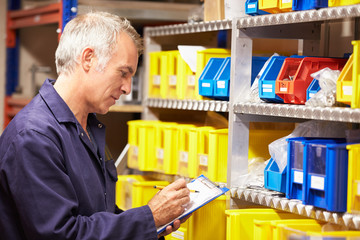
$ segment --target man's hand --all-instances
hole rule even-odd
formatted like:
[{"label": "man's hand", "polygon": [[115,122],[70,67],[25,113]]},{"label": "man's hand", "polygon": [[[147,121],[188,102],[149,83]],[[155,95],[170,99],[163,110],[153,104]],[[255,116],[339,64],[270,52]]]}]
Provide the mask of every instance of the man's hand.
[{"label": "man's hand", "polygon": [[[179,216],[184,212],[184,207],[190,200],[190,192],[186,185],[186,181],[183,179],[179,179],[177,180],[160,191],[149,201],[148,205],[152,211],[155,222],[157,228],[169,222]],[[178,220],[174,221],[173,226],[168,226],[161,236],[167,235],[176,230],[180,227],[181,222],[185,221],[185,219],[182,221]]]},{"label": "man's hand", "polygon": [[190,214],[180,220],[175,220],[173,224],[174,225],[171,225],[167,226],[165,230],[158,235],[158,238],[162,237],[160,236],[165,236],[170,234],[175,231],[179,228],[181,223],[185,222],[186,220],[192,216],[192,214]]}]

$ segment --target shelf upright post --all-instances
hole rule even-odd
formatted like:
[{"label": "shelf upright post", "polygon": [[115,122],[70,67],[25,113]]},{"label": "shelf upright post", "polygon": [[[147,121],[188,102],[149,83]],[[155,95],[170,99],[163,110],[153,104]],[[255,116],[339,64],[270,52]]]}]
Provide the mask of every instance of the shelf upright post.
[{"label": "shelf upright post", "polygon": [[[9,27],[11,19],[8,12],[7,17],[7,34],[6,45],[7,49],[6,72],[6,96],[10,95],[14,92],[16,87],[18,83],[18,77],[19,55],[19,37],[17,29],[10,29]],[[20,0],[8,0],[8,11],[9,11],[16,10],[20,8],[21,2]]]},{"label": "shelf upright post", "polygon": [[[6,93],[5,100],[4,129],[11,120],[9,116],[8,118],[9,107],[7,103],[12,93],[15,92],[19,79],[19,40],[18,29],[24,27],[48,24],[53,23],[58,23],[59,27],[58,31],[59,37],[66,23],[76,16],[77,12],[77,0],[63,0],[59,3],[51,4],[42,8],[26,10],[19,10],[21,5],[21,0],[8,0],[7,27],[7,36],[6,43],[7,49],[6,72]],[[11,12],[18,9],[19,11]]]},{"label": "shelf upright post", "polygon": [[[241,119],[239,117],[234,111],[234,104],[238,102],[244,102],[249,93],[251,80],[252,48],[253,43],[252,39],[248,36],[239,28],[237,19],[233,19],[232,26],[231,57],[232,58],[231,65],[230,97],[229,106],[229,127],[228,168],[227,183],[230,188],[239,187],[242,181],[242,177],[248,173],[248,156],[249,122]],[[230,202],[230,207],[232,208],[233,203]]]},{"label": "shelf upright post", "polygon": [[[78,1],[76,0],[62,0],[61,18],[59,24],[59,28],[61,29],[61,33],[63,30],[66,24],[77,15],[78,10],[77,5],[78,7]],[[60,38],[60,34],[59,33],[59,35]]]},{"label": "shelf upright post", "polygon": [[19,9],[21,5],[21,0],[8,0],[7,4],[8,8],[7,19],[7,23],[6,54],[6,73],[5,88],[4,111],[4,129],[10,120],[7,116],[9,106],[6,104],[10,96],[15,90],[18,84],[19,72],[18,74],[19,60],[19,38],[18,31],[14,29],[9,29],[10,20],[9,11]]},{"label": "shelf upright post", "polygon": [[142,119],[149,120],[158,120],[158,115],[146,106],[146,102],[148,101],[149,95],[149,84],[150,78],[149,80],[150,72],[150,61],[149,54],[150,52],[161,51],[162,49],[161,45],[154,40],[153,37],[153,33],[150,27],[145,27],[144,32],[144,42],[145,42],[144,46],[145,46],[143,59],[145,64],[144,76],[141,78],[146,80],[141,84],[145,87],[142,88],[142,96],[146,96],[143,99],[142,103],[143,107],[144,110],[142,115]]}]

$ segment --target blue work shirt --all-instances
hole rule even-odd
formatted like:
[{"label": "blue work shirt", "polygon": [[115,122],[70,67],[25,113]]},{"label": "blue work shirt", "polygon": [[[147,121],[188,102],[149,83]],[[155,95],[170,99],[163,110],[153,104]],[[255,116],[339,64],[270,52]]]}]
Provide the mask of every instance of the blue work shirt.
[{"label": "blue work shirt", "polygon": [[54,81],[47,79],[41,88],[38,95],[21,111],[13,119],[0,137],[0,239],[7,240],[50,240],[80,239],[84,240],[119,239],[157,239],[156,229],[152,213],[148,205],[123,212],[118,209],[115,204],[115,184],[117,180],[117,175],[113,159],[105,160],[105,126],[97,120],[95,114],[88,114],[88,125],[98,148],[98,152],[91,142],[86,133],[69,108],[53,87]]}]

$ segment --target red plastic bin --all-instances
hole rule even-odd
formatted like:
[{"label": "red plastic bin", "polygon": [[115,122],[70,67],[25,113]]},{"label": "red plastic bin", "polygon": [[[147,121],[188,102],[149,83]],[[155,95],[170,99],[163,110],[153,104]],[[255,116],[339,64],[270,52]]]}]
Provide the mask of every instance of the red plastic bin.
[{"label": "red plastic bin", "polygon": [[[306,57],[302,59],[302,60],[292,79],[291,80],[291,71],[288,70],[283,65],[281,71],[285,71],[284,73],[280,72],[276,81],[275,86],[275,93],[284,100],[284,103],[301,104],[305,104],[306,100],[306,90],[310,84],[313,79],[310,75],[315,72],[327,67],[333,70],[342,70],[342,69],[346,63],[347,59],[337,58],[326,58]],[[290,74],[286,74],[287,70]],[[295,67],[290,64],[289,66]]]},{"label": "red plastic bin", "polygon": [[[280,80],[285,81],[289,81],[292,79],[293,79],[300,64],[303,59],[304,58],[292,58],[290,57],[285,59],[278,75],[276,80],[275,87],[275,93],[277,93],[278,92],[276,91],[283,92],[282,85],[276,83]],[[283,99],[284,99],[284,94],[278,94],[276,95]],[[286,91],[287,92],[288,92],[287,88]],[[293,91],[293,90],[294,89],[290,90]],[[278,88],[279,90],[276,89]]]}]

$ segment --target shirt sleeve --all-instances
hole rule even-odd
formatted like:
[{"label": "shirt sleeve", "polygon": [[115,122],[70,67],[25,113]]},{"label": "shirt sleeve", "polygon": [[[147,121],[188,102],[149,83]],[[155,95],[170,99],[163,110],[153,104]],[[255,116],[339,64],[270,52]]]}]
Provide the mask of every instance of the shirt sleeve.
[{"label": "shirt sleeve", "polygon": [[28,239],[41,239],[45,240],[68,239],[95,240],[108,239],[130,239],[153,240],[157,239],[156,228],[150,207],[145,206],[128,210],[119,214],[107,212],[97,212],[85,217],[78,214],[78,203],[73,185],[69,178],[60,147],[51,139],[43,134],[33,130],[26,130],[16,136],[9,147],[4,157],[6,166],[3,170],[7,178],[9,195],[14,203],[24,232]]}]

